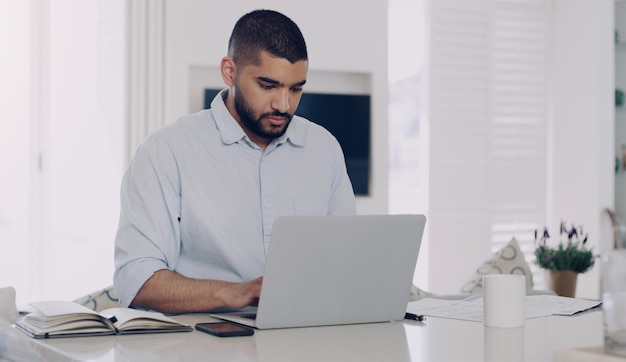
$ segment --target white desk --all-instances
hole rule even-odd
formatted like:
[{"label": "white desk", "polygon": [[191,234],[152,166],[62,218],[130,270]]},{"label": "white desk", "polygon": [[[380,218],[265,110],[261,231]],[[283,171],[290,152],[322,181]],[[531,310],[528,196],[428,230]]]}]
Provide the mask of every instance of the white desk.
[{"label": "white desk", "polygon": [[[429,362],[516,361],[538,362],[555,360],[556,352],[569,349],[600,347],[603,342],[602,311],[593,311],[577,316],[528,319],[523,330],[501,330],[487,329],[480,323],[437,318],[430,318],[424,323],[411,321],[343,326],[256,331],[255,335],[250,337],[219,338],[201,332],[154,334],[38,340],[32,340],[8,325],[0,329],[0,359],[63,361],[71,360],[86,361],[302,361],[421,361]],[[212,320],[206,315],[186,315],[174,317],[190,324]]]}]

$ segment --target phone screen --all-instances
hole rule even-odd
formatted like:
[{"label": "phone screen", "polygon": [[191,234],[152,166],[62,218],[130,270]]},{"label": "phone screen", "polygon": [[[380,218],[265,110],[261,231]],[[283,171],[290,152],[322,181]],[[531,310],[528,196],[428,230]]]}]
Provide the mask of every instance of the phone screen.
[{"label": "phone screen", "polygon": [[232,323],[228,322],[218,322],[216,323],[199,323],[195,325],[195,328],[200,331],[221,337],[242,336],[249,336],[254,334],[254,330],[249,328]]}]

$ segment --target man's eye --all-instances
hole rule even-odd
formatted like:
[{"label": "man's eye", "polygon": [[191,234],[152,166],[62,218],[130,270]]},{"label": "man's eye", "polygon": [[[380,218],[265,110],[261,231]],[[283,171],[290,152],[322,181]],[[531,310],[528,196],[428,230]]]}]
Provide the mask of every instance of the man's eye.
[{"label": "man's eye", "polygon": [[273,85],[264,84],[260,84],[261,87],[266,90],[270,90],[276,87]]}]

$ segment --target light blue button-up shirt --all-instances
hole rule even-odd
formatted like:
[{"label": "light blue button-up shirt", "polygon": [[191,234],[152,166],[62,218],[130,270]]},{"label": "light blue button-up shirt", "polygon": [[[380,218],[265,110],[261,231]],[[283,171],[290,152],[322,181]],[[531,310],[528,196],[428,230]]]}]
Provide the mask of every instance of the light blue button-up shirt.
[{"label": "light blue button-up shirt", "polygon": [[121,216],[116,238],[114,283],[116,292],[124,305],[129,305],[142,285],[158,270],[169,269],[188,277],[198,279],[212,279],[241,282],[263,275],[273,222],[280,215],[317,215],[356,214],[354,193],[346,171],[344,157],[337,140],[323,128],[301,117],[294,116],[284,136],[276,139],[263,151],[247,137],[235,119],[231,116],[220,94],[211,102],[211,109],[183,117],[150,135],[136,153],[125,174],[121,189]]}]

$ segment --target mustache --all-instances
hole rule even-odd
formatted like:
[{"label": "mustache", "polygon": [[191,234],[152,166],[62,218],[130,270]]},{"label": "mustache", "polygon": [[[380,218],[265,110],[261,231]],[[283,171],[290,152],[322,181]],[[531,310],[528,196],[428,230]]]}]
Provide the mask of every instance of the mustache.
[{"label": "mustache", "polygon": [[260,119],[268,117],[282,117],[288,119],[290,119],[294,116],[290,113],[286,112],[285,113],[276,111],[275,112],[271,112],[265,113],[261,115]]}]

